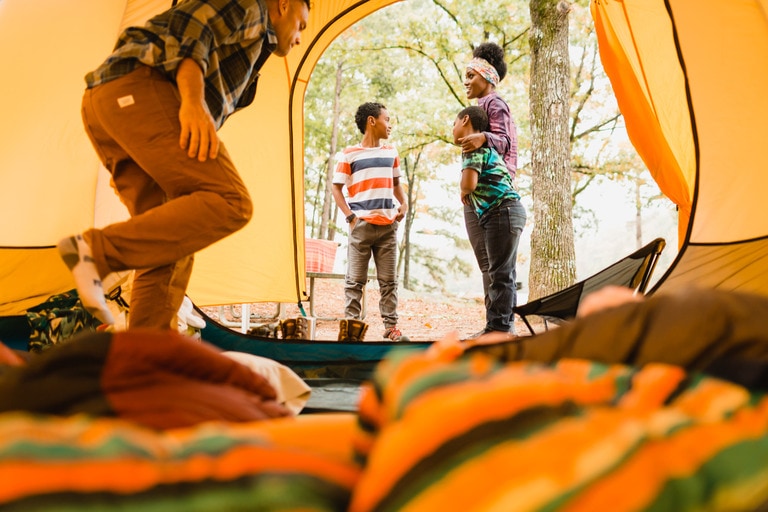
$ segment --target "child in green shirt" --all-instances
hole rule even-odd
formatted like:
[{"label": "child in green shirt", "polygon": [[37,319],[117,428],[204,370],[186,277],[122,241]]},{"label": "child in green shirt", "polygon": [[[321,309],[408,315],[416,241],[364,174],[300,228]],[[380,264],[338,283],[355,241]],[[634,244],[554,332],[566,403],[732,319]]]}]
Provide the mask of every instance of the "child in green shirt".
[{"label": "child in green shirt", "polygon": [[[473,206],[478,216],[480,225],[483,230],[486,249],[488,253],[490,283],[486,305],[486,326],[483,333],[496,332],[514,333],[514,317],[512,309],[516,304],[516,261],[519,239],[526,220],[526,213],[503,160],[493,148],[482,147],[468,153],[462,153],[462,173],[460,185],[462,204]],[[481,132],[488,129],[488,116],[480,106],[470,106],[461,111],[454,122],[453,131],[454,142],[459,145],[459,140],[472,133]]]}]

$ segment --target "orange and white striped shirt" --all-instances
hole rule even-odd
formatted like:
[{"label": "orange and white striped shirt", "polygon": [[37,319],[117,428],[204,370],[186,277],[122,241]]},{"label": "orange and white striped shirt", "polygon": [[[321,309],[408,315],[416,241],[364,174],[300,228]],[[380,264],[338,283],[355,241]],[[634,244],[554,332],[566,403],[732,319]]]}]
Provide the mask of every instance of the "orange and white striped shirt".
[{"label": "orange and white striped shirt", "polygon": [[332,183],[346,185],[348,196],[347,200],[350,208],[357,216],[372,224],[385,225],[393,223],[398,213],[398,209],[393,192],[394,178],[400,178],[399,157],[397,150],[392,145],[382,145],[378,147],[364,147],[359,144],[345,148],[336,166]]}]

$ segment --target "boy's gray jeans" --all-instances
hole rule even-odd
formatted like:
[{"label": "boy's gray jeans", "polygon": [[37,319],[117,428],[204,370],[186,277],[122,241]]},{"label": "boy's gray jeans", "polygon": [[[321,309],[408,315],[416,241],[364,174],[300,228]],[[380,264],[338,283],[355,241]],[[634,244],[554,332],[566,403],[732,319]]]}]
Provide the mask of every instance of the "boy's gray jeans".
[{"label": "boy's gray jeans", "polygon": [[360,319],[362,295],[368,279],[368,268],[371,256],[373,256],[380,293],[379,309],[385,328],[396,325],[398,319],[397,310],[397,275],[396,271],[397,257],[397,236],[398,222],[388,225],[381,225],[371,224],[362,219],[358,219],[354,225],[349,235],[348,254],[348,263],[345,281],[345,317],[349,319]]}]

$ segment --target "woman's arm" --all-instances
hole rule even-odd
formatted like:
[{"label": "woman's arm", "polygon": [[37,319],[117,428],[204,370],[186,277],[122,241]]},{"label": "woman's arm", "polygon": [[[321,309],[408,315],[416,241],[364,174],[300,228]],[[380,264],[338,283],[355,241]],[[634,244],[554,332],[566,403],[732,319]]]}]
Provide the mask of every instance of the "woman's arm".
[{"label": "woman's arm", "polygon": [[[497,97],[490,101],[487,106],[487,111],[489,119],[490,131],[482,132],[487,143],[488,147],[495,149],[497,153],[503,157],[509,152],[512,145],[513,134],[508,131],[515,129],[514,124],[511,119],[511,115],[508,105],[501,98]],[[516,133],[514,138],[516,142]]]}]

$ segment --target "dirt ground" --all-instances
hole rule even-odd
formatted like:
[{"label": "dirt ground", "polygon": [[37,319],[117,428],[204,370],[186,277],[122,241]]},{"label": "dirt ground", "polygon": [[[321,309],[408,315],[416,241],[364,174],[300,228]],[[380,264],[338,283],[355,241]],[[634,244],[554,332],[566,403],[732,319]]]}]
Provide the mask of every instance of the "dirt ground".
[{"label": "dirt ground", "polygon": [[[485,325],[485,310],[480,297],[475,300],[422,295],[401,288],[399,294],[398,313],[399,317],[398,326],[404,335],[413,341],[433,341],[439,339],[449,332],[457,331],[460,337],[467,337],[481,330]],[[315,340],[337,340],[339,324],[338,318],[343,317],[344,304],[343,291],[343,281],[335,279],[317,279],[315,285],[315,313],[316,319]],[[283,318],[293,318],[302,316],[297,304],[284,304],[266,303],[251,305],[252,324],[275,322],[274,317]],[[369,326],[364,341],[383,341],[384,327],[378,310],[379,292],[375,284],[366,288],[366,315],[365,320]],[[238,321],[240,312],[238,307],[221,309],[227,320]],[[528,333],[528,329],[518,317],[516,321],[516,332],[521,335]],[[215,318],[218,314],[219,308],[204,308],[207,313]],[[309,302],[303,302],[305,314],[310,315]]]}]

